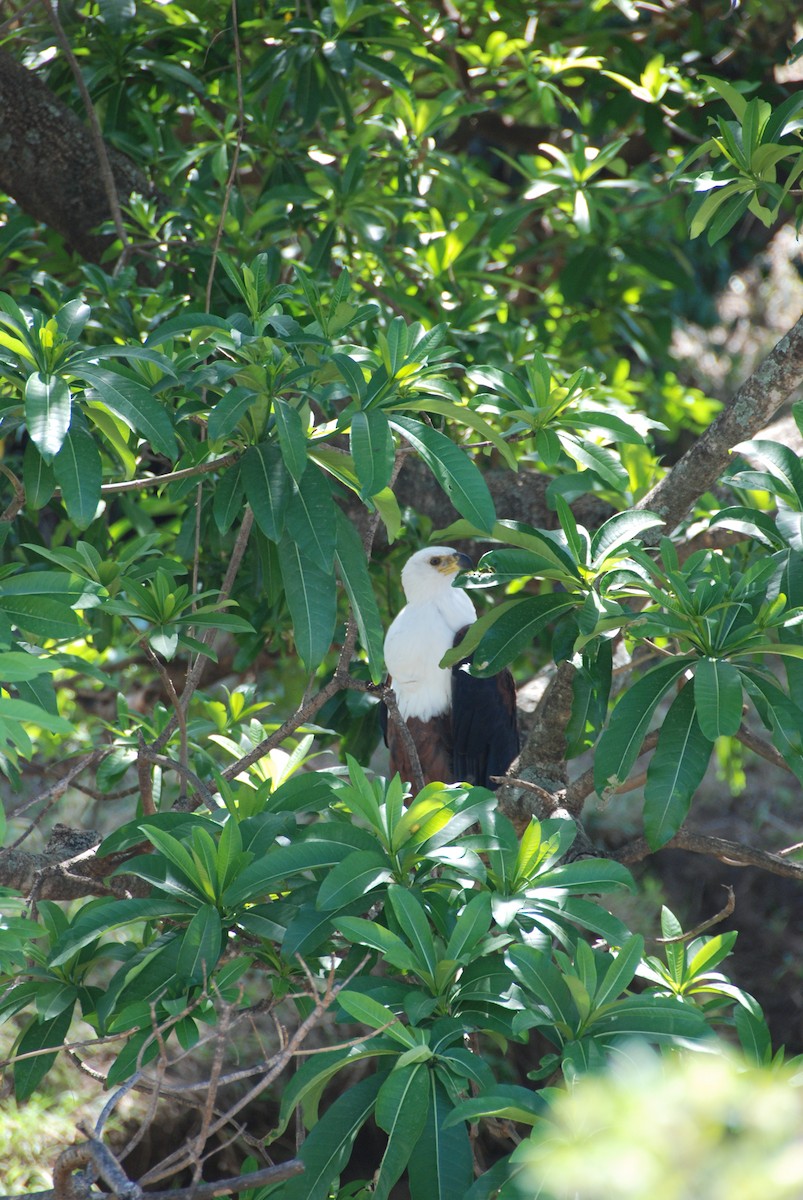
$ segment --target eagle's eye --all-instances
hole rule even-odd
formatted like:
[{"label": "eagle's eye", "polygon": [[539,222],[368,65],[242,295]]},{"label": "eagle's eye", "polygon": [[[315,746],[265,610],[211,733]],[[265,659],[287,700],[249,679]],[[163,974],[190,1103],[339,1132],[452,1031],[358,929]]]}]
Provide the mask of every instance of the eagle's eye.
[{"label": "eagle's eye", "polygon": [[435,556],[430,559],[430,565],[437,567],[441,564],[442,560],[439,556]]}]

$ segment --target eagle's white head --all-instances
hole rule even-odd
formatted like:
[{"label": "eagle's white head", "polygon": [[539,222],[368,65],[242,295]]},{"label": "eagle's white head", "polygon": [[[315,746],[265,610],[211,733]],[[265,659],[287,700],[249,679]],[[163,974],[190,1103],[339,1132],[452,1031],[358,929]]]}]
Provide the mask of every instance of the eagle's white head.
[{"label": "eagle's white head", "polygon": [[451,702],[451,671],[439,666],[442,657],[453,644],[456,633],[477,618],[474,607],[465,590],[451,586],[458,572],[472,566],[471,559],[450,547],[436,546],[415,552],[405,565],[400,576],[408,602],[390,626],[385,641],[385,657],[402,716],[406,719],[412,715],[424,721],[448,710]]},{"label": "eagle's white head", "polygon": [[[419,551],[412,555],[401,572],[401,581],[408,603],[415,604],[432,602],[452,596],[467,599],[462,591],[452,588],[454,577],[462,570],[470,569],[473,564],[470,558],[450,547],[434,546]],[[467,606],[463,604],[463,611],[468,612]]]}]

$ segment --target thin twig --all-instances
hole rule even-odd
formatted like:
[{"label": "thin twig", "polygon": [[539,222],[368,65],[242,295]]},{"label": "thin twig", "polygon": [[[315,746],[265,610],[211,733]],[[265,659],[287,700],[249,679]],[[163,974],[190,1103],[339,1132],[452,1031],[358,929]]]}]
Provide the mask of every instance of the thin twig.
[{"label": "thin twig", "polygon": [[191,784],[205,803],[213,809],[217,806],[214,799],[214,795],[210,789],[198,775],[182,763],[167,756],[156,753],[146,745],[141,750],[142,757],[147,761],[166,769],[175,771],[187,782]]},{"label": "thin twig", "polygon": [[0,523],[7,523],[13,521],[25,503],[25,493],[23,484],[17,477],[4,463],[0,463],[0,470],[10,481],[14,489],[14,497],[4,511],[0,515]]},{"label": "thin twig", "polygon": [[[188,760],[188,742],[186,713],[182,706],[172,681],[166,668],[149,644],[146,638],[141,638],[140,643],[150,661],[157,671],[164,687],[173,705],[175,718],[179,729],[179,745],[180,765],[186,772]],[[184,777],[182,774],[182,799],[185,794],[183,784]]]},{"label": "thin twig", "polygon": [[735,911],[735,894],[733,888],[729,885],[723,885],[728,895],[728,899],[725,907],[712,917],[700,923],[692,929],[674,937],[664,938],[655,938],[654,940],[662,944],[670,944],[686,942],[691,940],[728,917]]},{"label": "thin twig", "polygon": [[392,686],[385,686],[381,691],[382,699],[387,709],[388,716],[404,746],[405,754],[409,761],[412,778],[410,782],[416,795],[426,786],[417,747],[411,731],[399,709],[395,693]]},{"label": "thin twig", "polygon": [[[136,491],[152,487],[161,487],[173,482],[193,478],[208,473],[225,469],[239,461],[242,456],[242,451],[233,451],[218,458],[206,461],[195,466],[156,475],[109,483],[101,485],[101,494],[115,494]],[[54,495],[60,495],[58,488]]]},{"label": "thin twig", "polygon": [[[152,750],[161,751],[166,745],[179,723],[179,708],[181,711],[181,718],[186,721],[186,716],[192,696],[199,685],[209,657],[199,653],[187,675],[177,710],[161,734],[152,744]],[[229,598],[246,549],[254,519],[252,509],[247,507],[232,551],[228,568],[218,595],[218,602],[221,603]],[[201,640],[207,646],[212,644],[216,631],[208,628]]]},{"label": "thin twig", "polygon": [[220,1084],[227,1039],[231,1021],[231,1008],[226,1004],[221,1014],[213,1057],[199,1131],[195,1139],[195,1152],[196,1160],[193,1171],[193,1183],[200,1182],[203,1166],[203,1152],[209,1139],[209,1130],[215,1111],[215,1102]]},{"label": "thin twig", "polygon": [[0,855],[17,849],[27,838],[49,810],[61,797],[71,785],[76,777],[89,767],[97,765],[101,759],[111,752],[111,748],[102,750],[96,750],[76,762],[68,772],[43,792],[28,801],[11,815],[16,816],[35,804],[44,802],[43,809],[18,838],[3,849]]},{"label": "thin twig", "polygon": [[217,227],[212,247],[212,255],[206,289],[206,311],[210,311],[213,285],[217,264],[220,245],[237,173],[245,126],[242,67],[237,0],[231,0],[232,27],[237,98],[237,121],[236,136],[231,165],[226,183]]}]

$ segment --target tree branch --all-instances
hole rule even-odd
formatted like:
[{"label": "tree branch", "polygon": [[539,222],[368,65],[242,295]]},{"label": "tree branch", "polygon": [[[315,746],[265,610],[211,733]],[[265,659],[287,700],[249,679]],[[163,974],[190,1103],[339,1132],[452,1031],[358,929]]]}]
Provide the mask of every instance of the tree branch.
[{"label": "tree branch", "polygon": [[783,402],[803,379],[803,315],[738,389],[730,403],[661,481],[637,503],[636,509],[654,512],[664,519],[665,525],[657,530],[647,530],[643,535],[645,544],[657,544],[663,534],[669,534],[685,516],[696,500],[714,484],[730,460],[730,452],[734,446],[760,432]]},{"label": "tree branch", "polygon": [[[682,829],[659,849],[679,849],[712,856],[729,865],[737,867],[757,867],[777,875],[803,880],[803,863],[791,862],[780,855],[731,841]],[[607,856],[614,860],[626,864],[640,861],[654,853],[644,837],[638,837]]]}]

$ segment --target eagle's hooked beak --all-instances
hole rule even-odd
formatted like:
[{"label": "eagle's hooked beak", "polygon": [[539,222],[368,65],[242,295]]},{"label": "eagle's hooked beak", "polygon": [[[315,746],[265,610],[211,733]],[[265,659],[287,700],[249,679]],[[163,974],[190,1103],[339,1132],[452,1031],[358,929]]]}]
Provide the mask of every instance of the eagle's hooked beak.
[{"label": "eagle's hooked beak", "polygon": [[474,565],[472,559],[467,555],[461,552],[456,552],[444,561],[443,569],[447,574],[456,574],[462,571],[471,570]]}]

